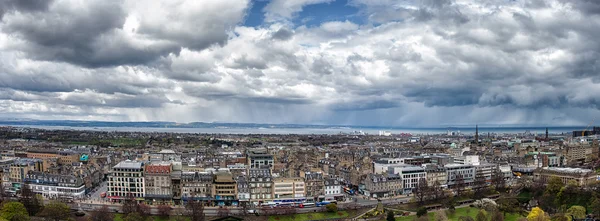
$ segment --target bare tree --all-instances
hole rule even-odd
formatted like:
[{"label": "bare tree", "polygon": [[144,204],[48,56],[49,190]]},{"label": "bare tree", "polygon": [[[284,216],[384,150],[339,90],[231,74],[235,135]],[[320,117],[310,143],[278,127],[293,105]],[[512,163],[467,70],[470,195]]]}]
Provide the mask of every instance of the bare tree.
[{"label": "bare tree", "polygon": [[107,205],[103,205],[103,206],[94,210],[90,212],[91,218],[90,216],[91,221],[113,221],[114,219],[114,214],[110,212],[109,208]]},{"label": "bare tree", "polygon": [[222,206],[217,209],[217,216],[220,217],[224,217],[229,216],[229,212],[230,212],[228,208],[224,206]]},{"label": "bare tree", "polygon": [[204,205],[200,202],[193,200],[189,200],[191,201],[188,201],[185,207],[186,207],[186,215],[190,217],[190,221],[203,221],[205,220],[204,209]]},{"label": "bare tree", "polygon": [[163,217],[167,217],[169,216],[171,211],[171,207],[167,205],[159,205],[157,208],[158,211],[158,215]]},{"label": "bare tree", "polygon": [[504,175],[500,169],[498,168],[496,168],[493,173],[491,181],[493,186],[494,186],[495,190],[500,192],[500,191],[505,189],[506,183],[504,179]]},{"label": "bare tree", "polygon": [[436,180],[431,188],[431,194],[432,194],[434,199],[436,200],[440,200],[444,198],[445,198],[445,194],[439,182],[437,181]]},{"label": "bare tree", "polygon": [[127,193],[126,197],[123,199],[122,204],[122,210],[124,214],[128,214],[134,212],[135,212],[138,210],[138,206],[137,202],[134,197],[132,193]]},{"label": "bare tree", "polygon": [[413,190],[414,196],[416,201],[421,205],[427,200],[430,193],[430,187],[429,187],[425,178],[421,178],[418,182],[416,187]]},{"label": "bare tree", "polygon": [[23,184],[20,190],[20,194],[19,201],[20,202],[24,205],[30,215],[33,216],[37,214],[41,211],[42,207],[42,203],[38,197],[36,195],[30,188],[28,184]]},{"label": "bare tree", "polygon": [[136,210],[138,214],[144,218],[144,220],[151,216],[151,207],[145,204],[137,204]]},{"label": "bare tree", "polygon": [[458,174],[456,174],[455,182],[454,186],[454,190],[455,190],[457,196],[462,196],[463,193],[465,189],[465,185],[463,176]]},{"label": "bare tree", "polygon": [[475,192],[475,197],[479,199],[484,197],[486,191],[487,185],[485,177],[482,171],[480,170],[479,169],[476,173],[475,179],[473,184],[473,188]]}]

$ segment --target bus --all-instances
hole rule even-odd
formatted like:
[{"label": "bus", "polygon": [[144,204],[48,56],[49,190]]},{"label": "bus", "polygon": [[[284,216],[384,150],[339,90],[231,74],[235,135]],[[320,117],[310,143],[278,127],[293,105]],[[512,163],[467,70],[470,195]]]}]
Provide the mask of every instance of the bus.
[{"label": "bus", "polygon": [[100,195],[101,198],[105,198],[107,194],[105,193],[107,192],[102,192]]},{"label": "bus", "polygon": [[333,200],[331,201],[327,201],[317,202],[316,205],[318,207],[324,206],[328,204],[337,204],[337,201]]},{"label": "bus", "polygon": [[303,203],[298,206],[301,208],[311,208],[316,206],[315,203]]},{"label": "bus", "polygon": [[350,195],[354,195],[355,191],[353,189],[346,187],[343,188],[345,193]]}]

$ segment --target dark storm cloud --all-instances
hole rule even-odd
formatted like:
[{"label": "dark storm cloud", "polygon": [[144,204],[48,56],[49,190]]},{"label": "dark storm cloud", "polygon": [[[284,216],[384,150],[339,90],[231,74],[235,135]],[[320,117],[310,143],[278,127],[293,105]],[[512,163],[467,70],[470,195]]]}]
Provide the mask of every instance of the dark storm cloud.
[{"label": "dark storm cloud", "polygon": [[158,43],[151,46],[135,46],[121,29],[127,15],[121,5],[113,1],[98,1],[90,3],[81,11],[64,4],[55,4],[50,11],[31,12],[5,17],[3,28],[5,32],[15,35],[28,42],[20,47],[31,56],[37,59],[50,61],[57,60],[92,68],[128,64],[143,64],[153,60],[160,56],[173,52],[177,54],[181,47],[168,43]]},{"label": "dark storm cloud", "polygon": [[37,11],[42,11],[47,10],[49,6],[55,0],[4,0],[0,2],[0,20],[1,20],[4,14],[9,12],[16,11],[22,11],[26,12]]},{"label": "dark storm cloud", "polygon": [[362,111],[366,110],[385,109],[393,108],[401,106],[400,105],[400,103],[396,101],[384,100],[378,100],[374,99],[372,100],[368,100],[356,101],[349,103],[341,103],[333,105],[332,104],[332,109],[336,111]]}]

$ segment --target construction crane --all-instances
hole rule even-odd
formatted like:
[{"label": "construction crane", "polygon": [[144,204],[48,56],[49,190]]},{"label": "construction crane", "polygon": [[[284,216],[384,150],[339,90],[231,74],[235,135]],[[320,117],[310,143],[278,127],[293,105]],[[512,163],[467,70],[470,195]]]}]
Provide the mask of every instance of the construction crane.
[{"label": "construction crane", "polygon": [[582,137],[585,136],[585,133],[594,122],[595,120],[596,119],[592,120],[582,132]]}]

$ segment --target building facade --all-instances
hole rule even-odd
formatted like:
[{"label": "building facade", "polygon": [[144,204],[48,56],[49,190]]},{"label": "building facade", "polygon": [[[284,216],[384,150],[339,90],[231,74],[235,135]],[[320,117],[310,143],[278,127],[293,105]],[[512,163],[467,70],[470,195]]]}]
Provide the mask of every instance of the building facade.
[{"label": "building facade", "polygon": [[30,188],[34,192],[48,199],[61,200],[68,200],[84,198],[85,196],[85,185],[82,179],[74,175],[51,174],[38,171],[29,171],[24,181]]},{"label": "building facade", "polygon": [[589,169],[573,168],[539,168],[534,171],[534,181],[543,183],[547,184],[550,178],[554,176],[559,178],[566,186],[570,181],[574,181],[580,186],[585,186],[593,183],[597,181],[597,176],[593,171]]},{"label": "building facade", "polygon": [[145,165],[144,175],[145,193],[145,199],[153,204],[162,204],[169,203],[172,199],[173,195],[171,181],[171,173],[172,167],[170,162],[151,162]]},{"label": "building facade", "polygon": [[145,186],[144,171],[145,167],[143,162],[127,160],[128,161],[123,161],[114,166],[110,172],[108,178],[108,186],[107,197],[114,201],[120,201],[124,199],[132,197],[138,200],[143,200],[145,196]]}]

